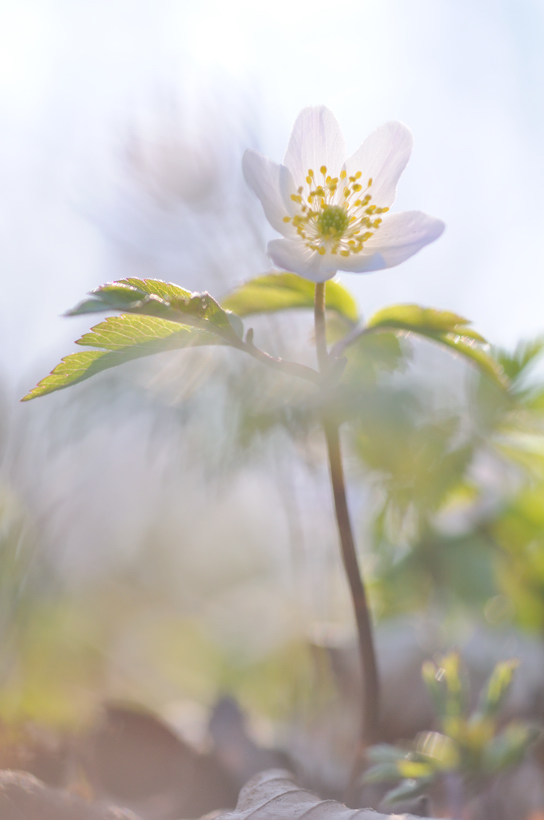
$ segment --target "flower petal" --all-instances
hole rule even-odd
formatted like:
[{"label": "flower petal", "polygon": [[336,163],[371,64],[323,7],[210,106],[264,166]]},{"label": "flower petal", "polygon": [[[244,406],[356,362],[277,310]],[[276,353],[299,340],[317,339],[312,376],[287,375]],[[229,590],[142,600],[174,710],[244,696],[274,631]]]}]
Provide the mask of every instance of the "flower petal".
[{"label": "flower petal", "polygon": [[426,245],[435,240],[442,234],[446,225],[440,220],[418,211],[411,211],[384,215],[382,224],[371,239],[367,241],[362,252],[342,259],[339,269],[352,272],[370,272],[396,266],[416,253]]},{"label": "flower petal", "polygon": [[275,264],[282,269],[296,273],[313,282],[323,282],[333,277],[338,269],[338,258],[327,254],[323,257],[318,253],[307,248],[299,239],[279,239],[270,241],[267,248],[267,253]]},{"label": "flower petal", "polygon": [[343,135],[339,125],[331,111],[323,106],[304,108],[295,121],[284,159],[284,164],[291,172],[297,186],[303,184],[309,169],[313,170],[318,178],[320,166],[326,166],[328,175],[338,176],[345,160],[346,153]]},{"label": "flower petal", "polygon": [[267,219],[274,229],[286,236],[292,235],[293,229],[291,224],[284,222],[284,217],[293,215],[296,210],[295,204],[288,199],[283,197],[281,191],[282,187],[294,188],[294,184],[289,185],[289,180],[284,179],[289,175],[287,169],[249,148],[244,154],[242,162],[244,176],[248,184],[260,200]]},{"label": "flower petal", "polygon": [[372,203],[379,207],[389,207],[395,199],[398,180],[407,163],[413,147],[413,135],[409,128],[402,123],[393,121],[385,124],[377,129],[368,137],[354,154],[347,160],[345,165],[348,176],[354,175],[359,170],[362,174],[361,182],[364,190],[369,179],[374,180],[368,192],[372,195]]}]

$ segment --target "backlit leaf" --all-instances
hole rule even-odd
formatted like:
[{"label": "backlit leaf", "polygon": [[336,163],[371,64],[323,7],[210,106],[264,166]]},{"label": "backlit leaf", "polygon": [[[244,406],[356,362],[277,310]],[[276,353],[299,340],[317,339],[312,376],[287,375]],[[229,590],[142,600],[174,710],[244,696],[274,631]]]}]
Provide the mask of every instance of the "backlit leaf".
[{"label": "backlit leaf", "polygon": [[485,343],[485,338],[469,327],[470,321],[455,313],[431,308],[425,308],[415,304],[399,304],[386,307],[373,315],[369,320],[367,326],[372,327],[384,326],[423,332],[437,333],[446,332],[456,332],[460,335]]},{"label": "backlit leaf", "polygon": [[[293,273],[270,273],[255,278],[239,286],[222,300],[222,306],[240,316],[298,308],[313,308],[314,302],[315,284]],[[357,303],[351,294],[339,283],[331,280],[326,283],[326,305],[328,310],[335,311],[345,319],[354,324],[358,321]]]},{"label": "backlit leaf", "polygon": [[520,342],[512,352],[502,349],[496,350],[496,357],[499,363],[503,368],[508,377],[513,381],[525,375],[528,370],[533,366],[544,351],[544,337],[538,337],[531,340]]},{"label": "backlit leaf", "polygon": [[111,310],[158,317],[185,325],[189,324],[217,333],[227,339],[242,336],[243,327],[240,319],[226,311],[207,292],[193,293],[171,283],[166,283],[158,280],[129,278],[104,285],[92,291],[90,299],[84,300],[66,315],[78,315]]},{"label": "backlit leaf", "polygon": [[191,327],[153,317],[124,314],[117,317],[110,317],[98,325],[80,339],[77,344],[103,348],[71,354],[64,358],[58,366],[21,400],[26,401],[81,382],[102,371],[135,359],[162,352],[180,348],[223,343],[217,335]]},{"label": "backlit leaf", "polygon": [[390,306],[379,311],[370,318],[364,331],[393,330],[421,335],[445,346],[473,362],[491,379],[503,389],[509,386],[508,378],[501,364],[484,350],[482,346],[486,344],[486,339],[469,326],[468,320],[454,313],[427,308],[412,304]]}]

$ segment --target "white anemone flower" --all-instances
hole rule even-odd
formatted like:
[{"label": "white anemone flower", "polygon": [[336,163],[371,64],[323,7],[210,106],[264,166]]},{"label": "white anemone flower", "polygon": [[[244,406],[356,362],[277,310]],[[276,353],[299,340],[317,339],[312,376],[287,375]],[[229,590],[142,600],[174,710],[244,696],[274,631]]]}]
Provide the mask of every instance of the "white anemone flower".
[{"label": "white anemone flower", "polygon": [[445,228],[443,222],[419,211],[388,213],[395,199],[397,182],[409,158],[413,144],[412,132],[402,123],[390,122],[376,129],[347,160],[344,139],[339,125],[330,109],[321,106],[304,108],[296,119],[282,166],[253,150],[246,150],[243,160],[244,175],[248,183],[261,202],[268,221],[283,237],[269,242],[267,253],[279,268],[294,272],[314,282],[323,282],[333,277],[338,270],[365,273],[396,266],[439,237]]}]

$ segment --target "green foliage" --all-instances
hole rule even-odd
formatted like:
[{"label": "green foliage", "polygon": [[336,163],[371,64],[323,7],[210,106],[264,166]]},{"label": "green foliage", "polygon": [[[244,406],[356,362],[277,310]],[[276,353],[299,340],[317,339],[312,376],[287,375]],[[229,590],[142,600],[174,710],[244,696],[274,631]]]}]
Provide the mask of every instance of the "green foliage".
[{"label": "green foliage", "polygon": [[411,349],[403,340],[393,333],[383,333],[377,334],[362,334],[343,352],[346,359],[346,366],[342,380],[344,384],[350,386],[355,390],[359,386],[366,387],[370,384],[376,384],[384,375],[405,370],[407,365],[411,358]]},{"label": "green foliage", "polygon": [[185,325],[192,325],[205,330],[216,333],[228,341],[235,341],[244,333],[241,321],[222,308],[208,293],[192,293],[173,284],[156,280],[130,278],[103,285],[91,292],[91,298],[83,301],[66,315],[77,315],[111,310],[157,317]]},{"label": "green foliage", "polygon": [[[544,390],[534,368],[543,349],[539,340],[520,344],[512,353],[491,350],[491,355],[506,364],[511,383],[507,391],[481,373],[469,381],[467,394],[452,393],[455,402],[438,413],[432,410],[427,391],[433,389],[433,374],[423,390],[392,394],[383,414],[368,415],[353,427],[353,447],[378,492],[372,527],[376,554],[372,594],[381,616],[396,615],[434,605],[466,609],[495,625],[511,621],[524,629],[539,630],[544,628],[544,405],[539,406],[538,397]],[[494,468],[476,476],[473,466],[482,462]],[[495,620],[490,608],[495,600],[504,613]]]},{"label": "green foliage", "polygon": [[497,547],[497,574],[501,591],[511,603],[517,622],[522,628],[540,632],[544,627],[544,480],[539,478],[530,484],[524,486],[511,498],[506,501],[486,524],[487,533]]},{"label": "green foliage", "polygon": [[21,400],[26,401],[81,382],[102,371],[135,359],[170,350],[195,346],[225,343],[217,335],[191,327],[185,327],[167,320],[149,316],[124,315],[109,318],[97,325],[76,343],[103,349],[71,354],[64,358],[58,366]]},{"label": "green foliage", "polygon": [[409,747],[401,748],[383,744],[369,749],[369,758],[373,764],[365,774],[366,782],[390,782],[401,779],[400,785],[389,791],[386,796],[388,803],[421,793],[433,782],[445,775],[455,775],[464,783],[465,789],[478,788],[488,779],[520,763],[530,744],[540,733],[533,725],[519,721],[511,721],[502,729],[497,716],[506,700],[518,662],[512,659],[497,664],[480,696],[477,708],[472,713],[468,712],[469,693],[467,679],[457,653],[453,652],[441,658],[438,664],[428,661],[423,665],[422,675],[432,699],[440,731],[421,732]]},{"label": "green foliage", "polygon": [[[275,359],[255,349],[250,332],[244,342],[242,321],[232,310],[244,315],[296,308],[312,308],[314,300],[314,285],[296,275],[288,273],[273,273],[258,277],[242,285],[225,298],[222,306],[207,293],[192,293],[176,285],[155,280],[129,278],[106,284],[94,290],[87,299],[67,313],[72,316],[105,311],[120,312],[120,316],[107,319],[79,340],[78,344],[98,349],[68,356],[22,400],[28,400],[78,383],[99,372],[131,360],[163,351],[197,345],[220,344],[233,346],[289,373],[315,381],[319,376],[311,368]],[[338,337],[331,356],[336,357],[347,351],[346,377],[339,392],[338,413],[345,418],[347,405],[357,406],[360,390],[369,379],[375,382],[379,372],[401,369],[409,355],[396,337],[397,333],[416,332],[454,348],[478,363],[482,370],[503,385],[500,368],[481,348],[483,338],[469,327],[467,321],[454,314],[421,308],[413,305],[395,306],[381,311],[371,319],[366,329],[357,329],[358,314],[355,300],[339,283],[332,281],[327,284],[326,305],[336,318],[331,324],[332,337]],[[346,321],[352,329],[345,335]],[[337,367],[338,379],[343,367]]]},{"label": "green foliage", "polygon": [[515,670],[519,665],[519,661],[515,659],[511,659],[497,664],[488,682],[487,686],[482,691],[478,711],[483,717],[494,717],[500,709],[511,686]]},{"label": "green foliage", "polygon": [[[271,273],[254,278],[235,289],[222,300],[223,307],[234,312],[240,316],[298,308],[313,308],[315,288],[313,283],[293,273]],[[358,320],[358,310],[356,301],[351,294],[336,281],[332,280],[326,283],[326,309],[333,311],[352,324],[356,324]]]},{"label": "green foliage", "polygon": [[107,311],[123,311],[120,316],[106,319],[76,342],[81,345],[100,349],[66,356],[54,370],[22,399],[26,401],[78,383],[104,370],[138,358],[174,349],[213,344],[239,345],[243,331],[241,320],[221,307],[208,293],[192,293],[175,285],[159,281],[130,278],[101,286],[91,293],[91,298],[83,301],[66,315],[72,316]]},{"label": "green foliage", "polygon": [[459,422],[455,417],[421,425],[417,398],[409,394],[396,394],[397,402],[391,406],[385,419],[390,424],[365,426],[364,421],[357,430],[356,447],[367,468],[379,474],[387,494],[387,505],[403,514],[412,506],[417,511],[423,511],[427,514],[438,509],[446,496],[458,483],[460,478],[465,474],[473,454],[470,444],[463,442],[455,444],[459,437]]},{"label": "green foliage", "polygon": [[428,338],[449,348],[476,364],[491,380],[503,388],[508,386],[508,379],[500,363],[485,351],[486,340],[471,327],[468,320],[454,313],[427,308],[412,304],[401,304],[388,307],[377,312],[368,321],[365,332],[381,330],[394,330],[405,333],[413,333]]},{"label": "green foliage", "polygon": [[375,328],[380,327],[397,328],[420,333],[426,335],[432,335],[438,333],[452,333],[484,343],[486,339],[469,327],[470,323],[467,319],[451,312],[422,307],[414,304],[400,304],[390,306],[379,311],[369,319],[367,326]]},{"label": "green foliage", "polygon": [[503,369],[509,379],[513,382],[519,381],[526,378],[530,370],[535,364],[544,351],[544,337],[537,337],[537,338],[520,342],[512,352],[502,348],[498,348],[495,355],[498,362]]}]

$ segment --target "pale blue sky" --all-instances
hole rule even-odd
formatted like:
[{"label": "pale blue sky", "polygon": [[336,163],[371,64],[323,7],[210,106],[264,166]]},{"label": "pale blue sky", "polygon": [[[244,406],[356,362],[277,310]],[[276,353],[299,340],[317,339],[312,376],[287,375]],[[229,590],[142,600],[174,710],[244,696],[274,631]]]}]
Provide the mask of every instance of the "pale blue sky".
[{"label": "pale blue sky", "polygon": [[544,201],[541,195],[544,185],[544,5],[538,0],[276,0],[270,5],[249,0],[77,0],[0,0],[0,261],[5,289],[0,316],[3,369],[11,374],[44,363],[53,365],[59,352],[69,352],[80,327],[57,317],[89,288],[112,276],[112,250],[106,231],[85,216],[89,200],[102,201],[92,184],[94,165],[105,171],[121,131],[159,87],[173,88],[190,107],[204,94],[232,97],[232,119],[242,110],[258,119],[261,149],[280,160],[295,116],[303,105],[324,103],[332,108],[344,128],[349,148],[354,149],[371,129],[389,119],[401,119],[412,128],[417,142],[413,157],[401,181],[397,208],[422,209],[445,220],[449,228],[443,238],[397,269],[367,276],[345,275],[343,281],[356,292],[364,311],[395,301],[419,302],[467,314],[492,341],[511,343],[520,337],[544,331]]}]

